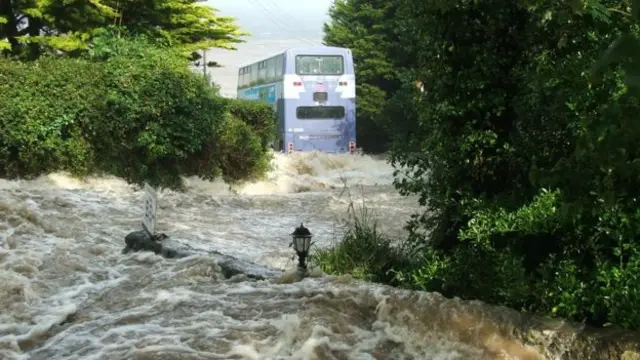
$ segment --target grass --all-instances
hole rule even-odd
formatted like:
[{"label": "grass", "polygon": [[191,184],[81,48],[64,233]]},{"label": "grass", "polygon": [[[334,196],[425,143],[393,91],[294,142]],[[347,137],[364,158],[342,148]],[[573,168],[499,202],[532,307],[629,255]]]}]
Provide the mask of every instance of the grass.
[{"label": "grass", "polygon": [[396,272],[408,269],[410,265],[408,253],[402,243],[383,234],[378,228],[378,223],[373,214],[367,207],[364,200],[357,207],[352,199],[348,206],[348,216],[345,223],[347,231],[340,241],[327,248],[316,248],[311,252],[310,261],[327,274],[336,275],[349,274],[355,278],[372,282],[378,282],[397,286],[400,285],[396,279]]}]

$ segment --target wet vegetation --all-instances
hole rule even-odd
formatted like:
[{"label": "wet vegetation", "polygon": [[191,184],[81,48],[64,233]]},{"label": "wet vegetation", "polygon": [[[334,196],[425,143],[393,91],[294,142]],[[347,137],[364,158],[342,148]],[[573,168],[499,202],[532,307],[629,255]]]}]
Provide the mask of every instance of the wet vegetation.
[{"label": "wet vegetation", "polygon": [[351,229],[336,247],[317,251],[314,260],[328,273],[349,273],[361,278],[468,299],[478,299],[524,311],[562,317],[599,326],[640,327],[640,169],[640,121],[640,44],[640,2],[605,0],[567,2],[512,0],[463,1],[415,0],[385,1],[337,0],[331,10],[331,21],[325,28],[327,44],[352,47],[357,65],[361,145],[376,144],[384,133],[397,175],[396,186],[403,195],[418,195],[425,212],[416,215],[406,224],[409,234],[400,248],[378,231],[365,214],[350,220]]},{"label": "wet vegetation", "polygon": [[[4,2],[0,10],[0,155],[0,178],[29,178],[56,171],[67,171],[78,176],[103,173],[115,175],[133,183],[181,189],[183,176],[199,176],[206,179],[220,177],[229,183],[262,177],[268,171],[271,156],[267,146],[274,138],[275,114],[271,106],[221,98],[215,85],[189,70],[189,61],[196,57],[191,50],[213,46],[229,48],[243,34],[230,19],[218,16],[208,6],[168,0],[156,2],[153,9],[146,8],[150,4],[135,1],[122,4],[105,0],[62,5],[57,2]],[[170,7],[173,18],[166,18]]]},{"label": "wet vegetation", "polygon": [[398,285],[403,284],[395,274],[396,269],[409,267],[411,263],[405,248],[394,242],[378,229],[374,214],[364,204],[357,206],[351,201],[348,210],[348,216],[346,220],[346,232],[342,239],[333,247],[327,248],[314,248],[311,258],[314,263],[319,264],[325,273],[336,274],[351,274],[355,277],[363,280]]}]

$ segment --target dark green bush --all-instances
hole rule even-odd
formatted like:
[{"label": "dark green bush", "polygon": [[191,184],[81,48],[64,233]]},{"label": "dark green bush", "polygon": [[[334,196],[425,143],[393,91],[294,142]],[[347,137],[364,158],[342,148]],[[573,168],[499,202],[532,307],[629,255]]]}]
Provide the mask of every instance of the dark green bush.
[{"label": "dark green bush", "polygon": [[126,46],[135,46],[140,50],[130,56],[125,45],[119,46],[125,55],[116,54],[100,62],[105,75],[104,101],[99,104],[102,121],[93,121],[89,127],[90,141],[100,155],[100,168],[138,184],[144,180],[154,185],[167,184],[180,185],[180,175],[186,170],[182,163],[208,143],[217,141],[215,131],[223,121],[225,112],[223,99],[217,96],[205,80],[189,71],[180,55],[163,48],[155,48],[134,42]]},{"label": "dark green bush", "polygon": [[268,146],[275,140],[277,122],[276,113],[272,105],[266,104],[261,102],[241,99],[227,99],[227,108],[230,114],[236,118],[241,120],[251,126],[252,129],[257,133],[261,140],[263,146]]},{"label": "dark green bush", "polygon": [[230,182],[237,182],[243,180],[260,178],[270,169],[271,152],[263,146],[261,137],[253,129],[250,125],[234,116],[229,113],[215,134],[218,141],[214,146],[215,152],[215,156],[219,162],[219,168],[225,181]]},{"label": "dark green bush", "polygon": [[183,167],[187,169],[185,175],[194,175],[211,180],[217,177],[222,177],[227,183],[234,183],[247,180],[254,180],[262,178],[270,168],[270,163],[272,159],[272,153],[262,145],[262,140],[250,125],[228,113],[215,131],[214,141],[207,142],[199,152],[189,158]]}]

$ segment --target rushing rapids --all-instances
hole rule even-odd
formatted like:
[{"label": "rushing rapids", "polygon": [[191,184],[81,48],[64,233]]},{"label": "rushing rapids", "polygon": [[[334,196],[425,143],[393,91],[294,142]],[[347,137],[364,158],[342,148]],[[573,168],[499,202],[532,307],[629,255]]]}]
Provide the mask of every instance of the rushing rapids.
[{"label": "rushing rapids", "polygon": [[[317,276],[294,282],[287,275],[258,282],[241,275],[226,278],[211,252],[217,251],[241,260],[279,269],[293,268],[288,233],[302,221],[313,230],[318,246],[328,246],[341,235],[340,218],[344,217],[349,202],[365,197],[369,208],[374,210],[385,232],[399,234],[408,216],[417,208],[416,199],[401,197],[392,188],[392,169],[383,161],[367,157],[298,154],[288,157],[276,156],[275,168],[268,180],[231,189],[226,184],[189,179],[187,193],[160,192],[157,231],[169,234],[177,246],[188,246],[195,254],[182,259],[166,259],[152,253],[122,253],[124,235],[140,228],[142,191],[115,178],[97,178],[80,181],[58,173],[30,181],[0,181],[0,359],[371,359],[583,359],[611,352],[604,332],[588,334],[580,328],[557,321],[544,321],[480,303],[446,299],[437,294],[413,292],[356,281],[348,277]],[[619,335],[615,351],[623,351],[627,340]],[[628,350],[622,358],[633,359],[638,355]]]}]

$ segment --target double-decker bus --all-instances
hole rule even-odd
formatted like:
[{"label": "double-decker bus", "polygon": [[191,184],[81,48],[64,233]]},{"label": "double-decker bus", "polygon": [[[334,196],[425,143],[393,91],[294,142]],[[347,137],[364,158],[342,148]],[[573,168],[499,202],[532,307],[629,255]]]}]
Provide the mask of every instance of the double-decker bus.
[{"label": "double-decker bus", "polygon": [[275,150],[290,153],[294,151],[316,151],[334,153],[356,152],[355,83],[354,65],[351,50],[337,47],[319,46],[292,48],[278,54],[239,68],[237,98],[262,101],[273,105],[278,117],[277,138],[273,146]]}]

